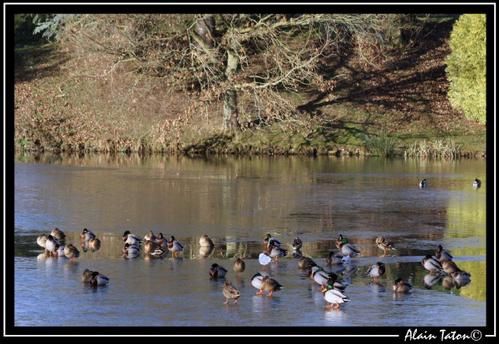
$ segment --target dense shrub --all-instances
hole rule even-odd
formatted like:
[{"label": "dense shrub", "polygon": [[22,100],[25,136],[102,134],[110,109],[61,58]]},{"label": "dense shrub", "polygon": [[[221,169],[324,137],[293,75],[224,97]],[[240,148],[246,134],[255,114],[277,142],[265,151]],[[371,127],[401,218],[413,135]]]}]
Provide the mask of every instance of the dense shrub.
[{"label": "dense shrub", "polygon": [[485,124],[486,117],[486,17],[482,14],[463,14],[454,25],[450,40],[450,46],[452,50],[446,61],[447,65],[446,71],[450,83],[450,87],[448,95],[451,103],[454,107],[464,112],[465,116],[470,119],[477,120]]}]

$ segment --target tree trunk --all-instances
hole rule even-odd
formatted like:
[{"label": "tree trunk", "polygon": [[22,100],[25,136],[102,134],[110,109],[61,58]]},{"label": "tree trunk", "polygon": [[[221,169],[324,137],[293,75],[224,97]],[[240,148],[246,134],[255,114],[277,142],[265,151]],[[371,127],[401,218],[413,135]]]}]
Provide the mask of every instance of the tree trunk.
[{"label": "tree trunk", "polygon": [[[223,121],[223,126],[224,130],[229,130],[231,131],[239,129],[238,115],[237,96],[238,98],[237,91],[233,89],[230,89],[225,92],[224,98]],[[232,52],[231,50],[227,50],[227,64],[225,73],[227,78],[227,80],[231,81],[233,75],[237,70],[239,64],[239,60],[237,55]]]}]

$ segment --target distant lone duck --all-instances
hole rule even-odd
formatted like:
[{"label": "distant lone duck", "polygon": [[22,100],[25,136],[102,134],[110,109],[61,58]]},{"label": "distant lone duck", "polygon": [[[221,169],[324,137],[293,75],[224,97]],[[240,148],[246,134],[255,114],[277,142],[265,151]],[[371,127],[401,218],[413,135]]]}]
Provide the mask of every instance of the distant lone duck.
[{"label": "distant lone duck", "polygon": [[234,303],[238,303],[237,302],[240,297],[240,293],[239,290],[232,285],[230,281],[225,281],[224,283],[223,294],[225,298],[225,300],[224,304],[230,303],[229,302],[229,300],[234,300]]},{"label": "distant lone duck", "polygon": [[380,262],[377,262],[377,263],[371,266],[367,272],[368,276],[374,279],[378,279],[385,274],[385,267],[384,263]]},{"label": "distant lone duck", "polygon": [[422,259],[421,263],[423,267],[431,273],[441,273],[442,271],[442,266],[440,262],[434,257],[431,256],[431,255],[427,255]]},{"label": "distant lone duck", "polygon": [[63,231],[56,227],[51,231],[51,235],[56,239],[59,241],[61,241],[65,239],[65,235]]},{"label": "distant lone duck", "polygon": [[214,243],[210,237],[206,234],[205,234],[201,236],[199,240],[199,243],[201,247],[213,247],[214,245]]},{"label": "distant lone duck", "polygon": [[419,188],[426,188],[428,183],[427,184],[427,179],[422,179],[419,183]]},{"label": "distant lone duck", "polygon": [[96,238],[96,235],[92,232],[86,228],[84,228],[81,233],[80,236],[80,241],[83,241],[88,243],[91,240]]},{"label": "distant lone duck", "polygon": [[283,288],[281,284],[274,279],[269,276],[264,276],[261,281],[261,287],[257,295],[263,295],[265,291],[267,292],[267,296],[272,297],[274,291],[275,292],[280,290]]},{"label": "distant lone duck", "polygon": [[303,244],[302,240],[298,237],[297,237],[293,240],[292,247],[294,251],[300,251],[303,245]]},{"label": "distant lone duck", "polygon": [[239,258],[238,257],[234,263],[233,268],[233,270],[236,272],[244,272],[245,268],[245,263],[243,259]]},{"label": "distant lone duck", "polygon": [[213,279],[224,278],[227,272],[227,269],[215,263],[213,263],[209,271],[210,280],[211,279]]},{"label": "distant lone duck", "polygon": [[481,187],[481,180],[480,180],[477,178],[475,178],[473,182],[473,188],[477,189]]},{"label": "distant lone duck", "polygon": [[392,250],[396,250],[392,242],[387,241],[383,236],[378,236],[375,240],[375,242],[378,248],[382,249],[384,253],[383,256],[386,256],[388,251]]},{"label": "distant lone duck", "polygon": [[326,308],[328,308],[339,309],[341,304],[348,302],[350,302],[350,299],[339,290],[335,289],[330,285],[328,285],[327,288],[323,288],[322,291],[324,295],[324,298],[327,303]]},{"label": "distant lone duck", "polygon": [[74,245],[70,244],[69,244],[65,246],[64,251],[64,255],[69,259],[74,259],[79,257],[80,256],[80,252],[79,251]]},{"label": "distant lone duck", "polygon": [[172,257],[174,258],[178,256],[180,254],[182,254],[184,248],[182,244],[177,240],[176,240],[174,236],[171,236],[167,243],[168,245],[168,249],[171,253],[172,251]]},{"label": "distant lone duck", "polygon": [[412,290],[412,285],[400,278],[397,278],[394,283],[393,287],[393,291],[396,293],[405,293],[403,294],[410,293]]},{"label": "distant lone duck", "polygon": [[435,256],[439,261],[441,263],[444,261],[452,261],[453,257],[448,251],[444,250],[442,245],[439,244],[435,253]]},{"label": "distant lone duck", "polygon": [[109,278],[106,276],[96,271],[94,271],[93,270],[92,275],[90,282],[89,282],[91,286],[95,287],[100,286],[107,286],[105,285],[109,284]]}]

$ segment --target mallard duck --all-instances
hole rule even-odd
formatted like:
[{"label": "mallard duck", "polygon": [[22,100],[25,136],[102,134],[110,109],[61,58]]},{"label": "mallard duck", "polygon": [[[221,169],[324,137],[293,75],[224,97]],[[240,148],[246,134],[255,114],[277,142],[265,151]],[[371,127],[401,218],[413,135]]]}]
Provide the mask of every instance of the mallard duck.
[{"label": "mallard duck", "polygon": [[340,291],[331,287],[332,286],[328,285],[327,288],[322,289],[324,296],[325,301],[329,304],[325,307],[327,308],[331,308],[338,309],[342,303],[350,302],[350,299]]},{"label": "mallard duck", "polygon": [[375,240],[375,242],[378,248],[382,249],[384,253],[383,256],[386,256],[388,251],[392,250],[396,250],[394,247],[392,242],[388,242],[383,236],[378,236]]},{"label": "mallard duck", "polygon": [[270,257],[276,260],[280,257],[283,257],[287,255],[287,250],[284,249],[280,247],[271,245],[269,248],[269,251],[267,252]]},{"label": "mallard duck", "polygon": [[315,266],[311,268],[310,272],[310,276],[315,282],[321,286],[325,286],[329,283],[334,283],[337,279],[337,275],[333,273],[329,273],[325,271],[321,268],[317,266]]},{"label": "mallard duck", "polygon": [[371,266],[367,272],[368,276],[372,278],[377,279],[385,274],[385,267],[384,263],[380,262],[377,262],[377,263]]},{"label": "mallard duck", "polygon": [[81,281],[84,283],[90,283],[93,277],[93,274],[94,272],[88,269],[85,269],[82,274]]},{"label": "mallard duck", "polygon": [[279,247],[281,246],[281,242],[276,239],[273,237],[272,237],[270,233],[267,233],[264,239],[264,244],[265,244],[267,249],[269,249],[272,247]]},{"label": "mallard duck", "polygon": [[57,256],[57,250],[60,245],[58,241],[51,235],[48,235],[46,240],[45,242],[45,246],[46,252],[48,256]]},{"label": "mallard duck", "polygon": [[361,252],[356,247],[351,244],[347,243],[348,244],[342,243],[338,245],[340,246],[339,247],[340,251],[343,256],[348,256],[352,257],[356,256]]},{"label": "mallard duck", "polygon": [[213,247],[214,245],[213,241],[212,240],[208,235],[205,234],[201,236],[199,240],[199,243],[201,247]]},{"label": "mallard duck", "polygon": [[410,293],[412,290],[412,285],[400,278],[397,278],[394,283],[393,287],[393,291],[396,293]]},{"label": "mallard duck", "polygon": [[48,236],[45,234],[41,234],[43,235],[38,236],[36,241],[39,246],[43,248],[47,248],[45,246]]},{"label": "mallard duck", "polygon": [[480,180],[477,178],[475,178],[473,182],[473,188],[477,189],[481,187],[481,180]]},{"label": "mallard duck", "polygon": [[428,184],[426,177],[425,179],[422,179],[419,183],[419,188],[426,188]]},{"label": "mallard duck", "polygon": [[423,280],[424,284],[427,289],[430,289],[442,279],[442,275],[438,274],[439,275],[431,274],[432,273],[425,275]]},{"label": "mallard duck", "polygon": [[341,234],[340,233],[336,239],[336,245],[338,249],[340,245],[341,244],[345,244],[349,243],[349,240]]},{"label": "mallard duck", "polygon": [[442,263],[444,261],[450,261],[454,258],[453,257],[448,251],[444,250],[442,245],[439,244],[435,253],[435,257]]},{"label": "mallard duck", "polygon": [[155,243],[156,242],[162,249],[168,249],[168,241],[164,236],[162,232],[161,232],[157,235]]},{"label": "mallard duck", "polygon": [[450,274],[452,277],[454,281],[457,288],[459,288],[468,284],[471,282],[471,278],[470,280],[471,275],[468,273],[463,271],[455,271]]},{"label": "mallard duck", "polygon": [[297,237],[293,240],[292,247],[294,251],[300,251],[303,245],[303,244],[302,240],[298,237]]},{"label": "mallard duck", "polygon": [[123,255],[123,257],[128,259],[135,258],[140,254],[140,250],[138,245],[132,245],[126,242],[122,251]]},{"label": "mallard duck", "polygon": [[91,281],[90,279],[90,284],[95,287],[100,286],[104,286],[108,284],[109,282],[109,278],[106,276],[96,271],[93,271],[92,274]]},{"label": "mallard duck", "polygon": [[314,260],[309,257],[301,257],[298,262],[298,267],[303,270],[308,270],[315,266],[317,266],[317,262],[316,264]]},{"label": "mallard duck", "polygon": [[427,255],[422,259],[421,263],[423,267],[427,270],[432,273],[439,273],[442,271],[442,267],[440,262],[434,257],[431,256],[431,255]]},{"label": "mallard duck", "polygon": [[131,232],[127,230],[123,233],[123,237],[122,237],[124,242],[130,245],[138,245],[141,243],[141,239],[137,236],[136,235],[131,233]]},{"label": "mallard duck", "polygon": [[156,242],[151,241],[147,240],[148,241],[145,241],[143,246],[145,255],[146,254],[149,254],[156,250],[156,249],[160,247]]},{"label": "mallard duck", "polygon": [[144,237],[143,239],[145,243],[145,241],[150,241],[154,242],[156,241],[156,237],[151,229]]},{"label": "mallard duck", "polygon": [[273,292],[281,290],[283,288],[281,284],[274,279],[269,276],[263,276],[262,280],[261,281],[261,287],[257,295],[263,295],[266,290],[268,292],[267,296],[272,297]]},{"label": "mallard duck", "polygon": [[224,278],[227,272],[227,269],[215,263],[213,264],[212,264],[210,269],[209,271],[210,279],[213,279]]},{"label": "mallard duck", "polygon": [[80,241],[88,242],[91,240],[96,238],[96,235],[92,232],[86,228],[84,228],[81,233],[80,236]]},{"label": "mallard duck", "polygon": [[245,269],[245,263],[243,259],[239,258],[237,258],[234,263],[233,266],[233,270],[236,272],[243,272]]},{"label": "mallard duck", "polygon": [[225,281],[224,283],[223,294],[225,298],[225,300],[224,304],[227,304],[231,299],[234,300],[234,303],[238,303],[237,302],[240,297],[240,293],[239,290],[234,287],[229,281]]},{"label": "mallard duck", "polygon": [[462,270],[457,266],[455,262],[449,260],[445,260],[441,262],[441,263],[443,271],[448,274],[451,274],[455,272],[462,272]]},{"label": "mallard duck", "polygon": [[71,244],[69,244],[65,246],[64,251],[64,255],[69,259],[78,258],[80,254],[79,250],[73,245]]},{"label": "mallard duck", "polygon": [[348,263],[350,260],[350,256],[343,256],[340,254],[333,251],[331,251],[326,258],[326,264],[329,265],[340,265],[346,263]]},{"label": "mallard duck", "polygon": [[176,257],[177,255],[182,253],[184,248],[182,244],[177,240],[176,240],[174,236],[172,236],[171,236],[169,241],[168,239],[168,249],[171,253],[172,251],[172,257]]},{"label": "mallard duck", "polygon": [[[251,285],[255,288],[259,290],[262,289],[263,279],[267,274],[263,274],[259,272],[252,276],[251,280]],[[258,296],[258,291],[257,294]]]},{"label": "mallard duck", "polygon": [[56,227],[51,231],[51,235],[56,239],[59,241],[61,241],[65,239],[65,233],[58,228]]},{"label": "mallard duck", "polygon": [[93,238],[88,241],[88,249],[89,247],[92,251],[96,251],[100,249],[101,245],[101,241],[97,238]]}]

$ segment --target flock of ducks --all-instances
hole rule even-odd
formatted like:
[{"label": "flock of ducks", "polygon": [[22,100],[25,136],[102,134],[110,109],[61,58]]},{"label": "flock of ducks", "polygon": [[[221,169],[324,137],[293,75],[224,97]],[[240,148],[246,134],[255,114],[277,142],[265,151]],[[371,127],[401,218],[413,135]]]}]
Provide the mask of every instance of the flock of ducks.
[{"label": "flock of ducks", "polygon": [[[303,241],[297,236],[291,244],[293,250],[292,256],[298,260],[298,267],[306,272],[310,278],[319,284],[328,308],[338,309],[341,304],[351,301],[343,292],[349,284],[345,281],[340,281],[338,275],[333,272],[328,272],[317,264],[312,258],[304,256],[301,252]],[[430,288],[441,280],[444,287],[448,289],[455,287],[459,288],[471,282],[471,275],[467,272],[461,270],[453,260],[453,256],[439,244],[434,255],[427,255],[422,259],[421,264],[429,273],[424,279],[425,287]],[[169,251],[174,259],[182,255],[184,247],[173,235],[167,240],[161,232],[157,236],[150,230],[142,239],[128,230],[122,234],[123,243],[122,256],[128,259],[139,257],[142,245],[146,256],[156,258],[165,258]],[[43,234],[37,237],[36,243],[44,249],[44,256],[49,257],[65,257],[73,261],[81,255],[77,247],[70,243],[65,245],[66,236],[63,231],[55,227],[50,234]],[[327,266],[338,265],[349,266],[351,258],[360,254],[360,250],[349,242],[350,241],[340,233],[335,242],[338,252],[331,251],[326,258]],[[268,233],[263,240],[264,248],[259,257],[260,264],[266,265],[273,261],[277,262],[280,257],[287,256],[288,251],[284,248],[279,240]],[[273,293],[283,289],[283,286],[266,272],[258,272],[251,277],[251,285],[258,290],[256,294],[260,296],[266,293],[270,298]],[[101,242],[93,232],[84,227],[80,235],[80,247],[85,253],[88,249],[93,252],[100,249]],[[109,284],[109,278],[99,272],[85,269],[81,278],[82,282],[94,287],[103,286]],[[241,295],[239,291],[229,280],[224,281],[223,293],[226,305],[231,300],[236,304]],[[367,274],[376,283],[385,273],[385,266],[383,262],[378,262],[369,267]],[[379,235],[374,242],[377,247],[383,251],[383,257],[395,250],[394,243]],[[413,285],[401,278],[397,278],[392,287],[393,293],[410,293]],[[215,263],[210,266],[209,275],[210,279],[215,280],[224,278],[229,270]],[[205,234],[199,240],[200,252],[209,254],[214,249],[214,241]],[[233,264],[233,271],[237,273],[245,271],[245,261],[241,258],[237,258]],[[476,177],[472,184],[475,189],[481,188],[481,181]],[[429,185],[427,179],[422,179],[419,183],[419,188],[425,188]]]}]

